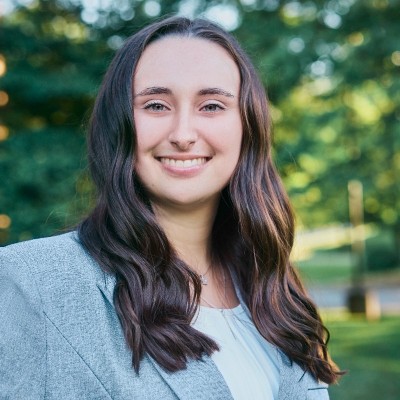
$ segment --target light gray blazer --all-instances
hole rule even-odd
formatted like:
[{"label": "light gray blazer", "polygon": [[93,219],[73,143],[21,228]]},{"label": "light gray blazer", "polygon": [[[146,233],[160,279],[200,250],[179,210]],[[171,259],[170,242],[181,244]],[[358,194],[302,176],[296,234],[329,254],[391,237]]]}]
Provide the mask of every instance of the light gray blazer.
[{"label": "light gray blazer", "polygon": [[[0,249],[0,399],[25,400],[45,399],[50,400],[110,400],[135,400],[139,399],[150,400],[227,400],[233,398],[218,369],[208,356],[202,361],[190,361],[186,370],[173,373],[165,372],[151,357],[145,356],[140,366],[140,373],[136,375],[131,366],[131,351],[127,348],[113,303],[114,277],[104,273],[99,266],[84,250],[77,240],[75,232],[17,244]],[[279,351],[280,367],[280,379],[279,400],[328,400],[327,385],[318,382]]]}]

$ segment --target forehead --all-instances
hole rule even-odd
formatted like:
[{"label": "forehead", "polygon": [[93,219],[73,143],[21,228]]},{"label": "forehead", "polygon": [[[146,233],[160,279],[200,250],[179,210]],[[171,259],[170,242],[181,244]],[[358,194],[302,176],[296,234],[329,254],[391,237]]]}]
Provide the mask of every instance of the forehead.
[{"label": "forehead", "polygon": [[233,91],[239,91],[240,77],[239,70],[235,62],[231,56],[224,48],[217,44],[208,40],[199,38],[191,38],[175,36],[169,36],[156,41],[147,46],[139,60],[138,64],[135,71],[134,82],[135,91],[150,86],[162,85],[167,86],[181,85],[198,86],[213,86],[218,87],[222,86]]}]

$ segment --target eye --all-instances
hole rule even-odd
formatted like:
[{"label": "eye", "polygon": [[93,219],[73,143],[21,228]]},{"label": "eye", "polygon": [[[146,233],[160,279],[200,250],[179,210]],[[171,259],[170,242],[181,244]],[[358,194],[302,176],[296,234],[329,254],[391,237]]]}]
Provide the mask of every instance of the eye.
[{"label": "eye", "polygon": [[205,105],[200,109],[210,113],[211,113],[223,110],[225,110],[225,108],[221,105],[217,103],[210,103]]},{"label": "eye", "polygon": [[164,111],[168,109],[165,105],[159,102],[158,102],[155,101],[147,103],[144,107],[144,109],[149,110],[155,112],[160,112]]}]

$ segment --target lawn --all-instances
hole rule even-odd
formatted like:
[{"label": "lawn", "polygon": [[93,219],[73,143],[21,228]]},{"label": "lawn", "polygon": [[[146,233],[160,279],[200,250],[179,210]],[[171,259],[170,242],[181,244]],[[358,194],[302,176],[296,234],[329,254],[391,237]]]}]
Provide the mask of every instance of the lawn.
[{"label": "lawn", "polygon": [[336,315],[327,313],[323,318],[331,333],[330,350],[332,357],[341,368],[349,371],[342,379],[339,384],[330,388],[331,400],[400,400],[400,316],[385,316],[381,321],[373,322],[368,322],[362,319],[357,319],[342,313]]},{"label": "lawn", "polygon": [[307,285],[341,284],[347,284],[351,281],[352,269],[352,258],[350,252],[336,251],[319,251],[314,253],[310,259],[297,262],[296,264],[302,277]]},{"label": "lawn", "polygon": [[[352,255],[350,246],[344,245],[339,248],[333,249],[334,248],[327,249],[319,248],[310,253],[309,258],[295,262],[305,283],[310,286],[317,285],[347,285],[352,281],[352,277],[357,260],[354,255]],[[387,282],[393,284],[393,277],[396,283],[400,281],[400,266],[396,260],[397,251],[393,239],[391,232],[382,230],[383,231],[376,231],[375,234],[366,240],[366,255],[365,278],[373,284],[382,277]]]},{"label": "lawn", "polygon": [[[353,271],[352,257],[349,252],[341,251],[317,251],[307,260],[295,262],[301,276],[307,286],[340,285],[347,285],[351,284]],[[380,285],[400,285],[400,268],[387,269],[380,271],[366,271],[365,276],[365,281],[369,286]]]}]

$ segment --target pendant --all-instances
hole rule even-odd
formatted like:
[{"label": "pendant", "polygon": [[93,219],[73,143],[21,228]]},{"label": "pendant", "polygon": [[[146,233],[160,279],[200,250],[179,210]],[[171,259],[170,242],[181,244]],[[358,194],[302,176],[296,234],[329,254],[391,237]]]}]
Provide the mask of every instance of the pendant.
[{"label": "pendant", "polygon": [[206,285],[208,284],[208,280],[205,276],[200,274],[199,277],[201,281],[202,285]]}]

